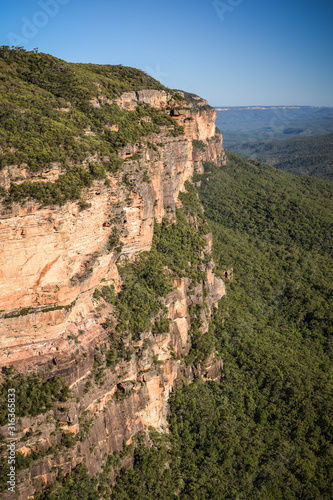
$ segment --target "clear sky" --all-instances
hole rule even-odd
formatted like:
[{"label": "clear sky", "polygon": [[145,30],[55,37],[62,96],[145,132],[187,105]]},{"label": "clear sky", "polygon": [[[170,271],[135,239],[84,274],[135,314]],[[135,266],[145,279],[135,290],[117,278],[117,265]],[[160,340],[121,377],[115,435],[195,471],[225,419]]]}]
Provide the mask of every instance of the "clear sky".
[{"label": "clear sky", "polygon": [[170,87],[194,92],[205,98],[214,106],[279,105],[304,105],[333,106],[333,0],[170,0],[162,2],[157,0],[10,0],[3,3],[0,22],[0,45],[22,45],[29,50],[35,48],[68,61],[127,65],[142,69]]}]

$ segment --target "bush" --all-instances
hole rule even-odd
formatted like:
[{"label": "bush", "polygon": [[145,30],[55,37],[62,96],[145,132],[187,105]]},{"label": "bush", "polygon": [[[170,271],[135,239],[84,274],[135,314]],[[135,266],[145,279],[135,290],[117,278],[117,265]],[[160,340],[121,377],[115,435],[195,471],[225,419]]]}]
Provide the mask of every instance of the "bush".
[{"label": "bush", "polygon": [[63,432],[62,435],[61,441],[61,445],[67,448],[73,448],[76,444],[75,435],[72,433],[67,433]]},{"label": "bush", "polygon": [[16,412],[16,417],[35,416],[48,411],[53,408],[53,404],[58,401],[65,402],[70,395],[69,387],[65,381],[59,376],[45,380],[41,374],[31,374],[27,375],[17,374],[11,370],[7,374],[4,382],[0,387],[0,399],[1,403],[0,418],[0,425],[5,425],[7,422],[7,397],[9,388],[15,388]]},{"label": "bush", "polygon": [[68,201],[73,201],[80,199],[82,189],[91,186],[94,179],[93,174],[80,167],[78,167],[67,173],[61,175],[54,183],[50,182],[37,182],[25,181],[20,184],[12,183],[7,196],[4,201],[7,205],[15,202],[21,202],[24,200],[35,199],[43,205],[62,205]]},{"label": "bush", "polygon": [[200,151],[204,152],[206,150],[206,146],[202,140],[193,140],[192,143],[193,149],[196,151]]},{"label": "bush", "polygon": [[160,317],[162,318],[157,319],[153,325],[152,330],[153,335],[155,335],[155,336],[160,334],[167,333],[170,331],[170,323],[168,319],[164,316]]}]

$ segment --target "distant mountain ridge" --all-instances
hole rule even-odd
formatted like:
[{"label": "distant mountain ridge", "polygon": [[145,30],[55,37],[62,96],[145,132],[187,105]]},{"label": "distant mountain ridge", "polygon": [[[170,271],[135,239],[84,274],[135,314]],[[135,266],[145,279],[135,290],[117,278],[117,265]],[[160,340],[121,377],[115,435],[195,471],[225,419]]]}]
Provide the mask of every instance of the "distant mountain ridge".
[{"label": "distant mountain ridge", "polygon": [[282,139],[299,136],[323,135],[329,133],[333,133],[333,108],[326,107],[304,106],[298,106],[259,106],[237,107],[216,107],[217,115],[216,125],[224,132],[224,143],[227,148],[232,149],[231,145],[249,142],[256,142],[269,140]]},{"label": "distant mountain ridge", "polygon": [[262,109],[260,110],[267,109],[299,109],[303,108],[316,109],[333,109],[333,108],[328,107],[316,106],[300,106],[296,105],[290,106],[285,105],[275,106],[262,106],[259,105],[255,106],[221,106],[215,107],[216,111],[233,110],[237,109],[240,110],[246,109],[250,110],[255,109]]}]

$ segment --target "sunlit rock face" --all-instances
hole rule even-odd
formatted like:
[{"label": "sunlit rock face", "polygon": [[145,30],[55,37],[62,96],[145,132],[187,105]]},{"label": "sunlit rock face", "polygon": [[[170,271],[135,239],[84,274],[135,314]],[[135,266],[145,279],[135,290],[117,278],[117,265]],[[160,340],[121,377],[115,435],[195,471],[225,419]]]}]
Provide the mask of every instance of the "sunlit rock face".
[{"label": "sunlit rock face", "polygon": [[[195,170],[202,171],[202,161],[224,159],[221,134],[215,135],[215,109],[187,107],[176,117],[185,128],[185,134],[172,138],[165,129],[149,138],[150,144],[156,145],[156,150],[146,146],[140,160],[140,171],[147,170],[150,182],[142,182],[137,161],[131,161],[130,157],[143,146],[136,145],[125,148],[119,155],[128,156],[125,169],[131,180],[131,187],[125,186],[119,178],[110,176],[110,187],[106,187],[103,181],[95,181],[93,187],[85,191],[84,199],[90,206],[81,212],[77,203],[67,203],[64,207],[42,208],[30,202],[23,206],[13,206],[11,210],[3,208],[0,212],[0,308],[2,319],[0,326],[1,365],[5,365],[18,359],[47,353],[72,322],[76,323],[79,317],[85,317],[91,307],[91,296],[102,278],[119,288],[120,284],[114,254],[108,250],[107,243],[115,224],[121,230],[122,254],[130,256],[150,248],[154,229],[154,218],[160,222],[165,215],[175,221],[175,210],[179,192],[184,190],[184,182],[191,178]],[[166,106],[168,95],[163,91],[148,90],[124,94],[121,98],[126,100],[130,94],[132,103],[146,102],[158,108]],[[195,151],[192,144],[193,139],[205,142],[205,151]],[[35,342],[46,344],[35,349]],[[48,176],[48,180],[58,178]]]},{"label": "sunlit rock face", "polygon": [[[12,364],[20,371],[41,370],[53,376],[59,374],[70,384],[73,396],[70,401],[57,405],[63,408],[58,414],[63,432],[80,433],[87,422],[91,421],[88,436],[56,459],[53,455],[35,461],[30,471],[24,470],[18,476],[17,499],[24,500],[55,479],[59,465],[66,474],[78,463],[85,462],[91,475],[100,471],[105,455],[122,448],[124,441],[130,443],[134,435],[153,426],[162,431],[167,431],[168,397],[179,379],[193,379],[193,368],[185,366],[184,359],[190,348],[190,305],[202,301],[202,287],[189,292],[189,278],[174,279],[172,292],[164,299],[171,332],[154,336],[149,333],[139,341],[132,343],[133,353],[131,360],[121,362],[112,370],[107,370],[102,384],[93,383],[88,392],[85,388],[93,369],[95,349],[109,345],[104,325],[113,308],[102,300],[102,308],[93,295],[97,286],[114,284],[117,293],[122,288],[116,262],[121,253],[108,245],[111,236],[116,228],[122,245],[121,254],[132,259],[139,253],[151,248],[155,220],[161,221],[164,216],[176,222],[175,209],[180,205],[178,196],[194,172],[202,172],[202,161],[213,161],[222,165],[225,161],[221,134],[215,131],[215,111],[198,97],[196,104],[184,102],[181,108],[173,108],[168,94],[163,91],[145,90],[124,94],[115,102],[125,109],[134,109],[140,101],[163,111],[169,106],[171,115],[184,127],[184,134],[172,137],[167,127],[161,127],[160,134],[154,134],[140,143],[125,147],[118,153],[125,161],[121,175],[108,174],[109,184],[98,180],[82,194],[87,207],[81,210],[78,202],[69,202],[63,206],[42,208],[35,203],[0,208],[0,363],[2,367]],[[46,450],[59,443],[59,434],[50,435],[56,428],[50,412],[35,418],[23,417],[18,429],[18,438],[22,437],[27,429],[40,432],[17,446],[25,456],[35,450]],[[207,331],[211,310],[225,293],[224,281],[214,275],[212,260],[206,267],[207,310],[203,317],[203,336]],[[202,378],[217,378],[222,364],[214,360],[214,352],[201,369]],[[55,181],[61,172],[55,168],[42,174],[46,180]],[[212,239],[207,234],[207,248],[211,251]],[[202,141],[200,150],[193,141]],[[139,159],[130,159],[135,153],[139,153]],[[26,172],[21,172],[21,180],[27,176]],[[123,394],[124,398],[115,398],[116,394]]]}]

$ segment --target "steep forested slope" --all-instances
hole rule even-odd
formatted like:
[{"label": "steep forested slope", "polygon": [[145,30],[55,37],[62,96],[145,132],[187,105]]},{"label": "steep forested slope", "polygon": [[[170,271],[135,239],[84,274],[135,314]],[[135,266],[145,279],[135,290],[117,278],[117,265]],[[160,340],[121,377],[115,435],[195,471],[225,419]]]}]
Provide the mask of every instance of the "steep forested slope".
[{"label": "steep forested slope", "polygon": [[[200,190],[207,217],[212,223],[215,239],[215,257],[223,267],[234,266],[234,279],[230,286],[225,310],[219,313],[227,319],[217,328],[217,339],[225,364],[225,379],[218,389],[206,389],[207,396],[220,414],[211,436],[212,442],[218,430],[221,434],[215,440],[214,453],[220,457],[215,464],[215,473],[219,479],[223,494],[214,498],[252,498],[329,498],[329,466],[332,449],[330,444],[332,411],[330,389],[331,385],[330,338],[332,331],[332,261],[331,256],[332,184],[284,174],[270,167],[229,154],[228,166],[218,169],[208,164]],[[187,389],[186,396],[190,401],[202,391],[199,382],[197,393],[193,387]],[[206,426],[202,423],[193,435],[199,435]],[[174,411],[179,421],[181,403]],[[215,455],[209,452],[206,459]]]}]

